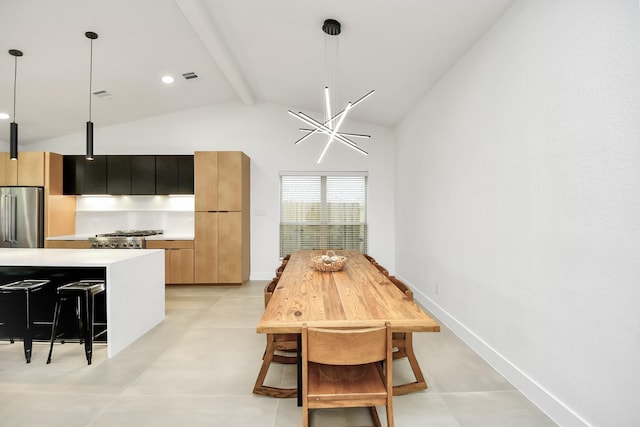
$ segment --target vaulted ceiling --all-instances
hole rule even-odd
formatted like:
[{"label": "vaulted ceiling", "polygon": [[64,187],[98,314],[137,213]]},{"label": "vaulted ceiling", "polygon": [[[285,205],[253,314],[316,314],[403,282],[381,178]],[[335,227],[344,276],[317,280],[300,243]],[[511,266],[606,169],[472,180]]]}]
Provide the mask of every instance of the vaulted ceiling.
[{"label": "vaulted ceiling", "polygon": [[[342,102],[353,101],[374,88],[377,93],[350,113],[354,119],[394,127],[427,91],[472,47],[515,0],[108,0],[6,0],[0,2],[0,111],[13,115],[15,58],[8,53],[8,49],[20,49],[24,54],[17,62],[16,120],[19,124],[21,145],[82,131],[89,114],[89,83],[90,41],[84,35],[86,31],[95,31],[100,37],[93,42],[93,71],[92,92],[107,91],[107,97],[92,96],[92,118],[96,128],[213,104],[240,102],[250,105],[264,102],[278,104],[296,111],[322,112],[325,71],[325,36],[321,29],[324,19],[333,18],[341,22],[343,31],[339,36],[338,96]],[[8,141],[10,119],[0,121],[0,141]],[[161,84],[161,77],[168,74],[176,78],[172,85]],[[181,74],[196,73],[199,78],[187,80]]]}]

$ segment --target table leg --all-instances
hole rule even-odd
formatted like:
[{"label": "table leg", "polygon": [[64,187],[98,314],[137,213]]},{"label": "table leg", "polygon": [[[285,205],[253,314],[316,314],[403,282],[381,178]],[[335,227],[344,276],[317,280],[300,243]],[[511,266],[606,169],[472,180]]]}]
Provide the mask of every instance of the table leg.
[{"label": "table leg", "polygon": [[296,352],[297,368],[297,406],[302,408],[302,358],[301,353],[302,349],[301,334],[297,334],[297,348]]}]

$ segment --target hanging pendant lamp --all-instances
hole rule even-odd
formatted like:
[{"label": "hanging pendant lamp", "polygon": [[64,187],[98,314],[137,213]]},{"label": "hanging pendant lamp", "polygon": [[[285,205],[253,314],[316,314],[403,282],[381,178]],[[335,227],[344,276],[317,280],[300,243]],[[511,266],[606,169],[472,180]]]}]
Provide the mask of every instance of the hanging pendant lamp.
[{"label": "hanging pendant lamp", "polygon": [[323,24],[322,29],[325,34],[325,59],[327,71],[326,80],[326,85],[324,89],[324,104],[325,113],[324,122],[320,122],[301,112],[296,113],[290,110],[287,112],[311,127],[299,129],[307,133],[294,143],[297,144],[318,133],[329,136],[324,148],[317,161],[319,165],[334,140],[338,141],[364,155],[369,155],[349,138],[370,138],[370,135],[343,132],[339,131],[348,112],[375,92],[372,90],[354,102],[348,102],[345,108],[336,114],[331,114],[337,110],[336,103],[337,70],[338,54],[338,36],[341,32],[341,23],[334,19],[326,19]]},{"label": "hanging pendant lamp", "polygon": [[23,51],[12,49],[8,51],[10,55],[14,56],[14,95],[13,99],[14,103],[13,108],[13,120],[10,124],[10,159],[17,160],[18,156],[18,125],[16,122],[16,97],[17,75],[17,58],[23,55]]},{"label": "hanging pendant lamp", "polygon": [[93,149],[93,131],[92,112],[92,72],[93,50],[93,40],[97,39],[98,35],[94,32],[86,32],[85,35],[90,41],[91,46],[90,53],[90,65],[89,88],[89,120],[86,124],[86,160],[94,160]]}]

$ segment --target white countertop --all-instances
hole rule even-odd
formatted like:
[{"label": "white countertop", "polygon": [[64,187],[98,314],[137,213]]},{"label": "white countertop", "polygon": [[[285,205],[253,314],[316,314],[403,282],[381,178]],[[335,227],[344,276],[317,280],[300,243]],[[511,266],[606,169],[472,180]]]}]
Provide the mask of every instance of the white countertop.
[{"label": "white countertop", "polygon": [[95,234],[87,235],[77,234],[79,235],[66,235],[60,236],[48,237],[44,240],[88,240],[89,237],[95,237]]},{"label": "white countertop", "polygon": [[194,240],[194,236],[193,234],[189,235],[181,234],[172,234],[168,233],[170,234],[165,234],[150,236],[146,236],[145,239],[148,240]]},{"label": "white countertop", "polygon": [[[148,240],[194,240],[194,234],[160,234],[162,235],[146,236],[145,239]],[[75,235],[68,235],[49,237],[45,239],[50,241],[57,240],[87,240],[91,237],[95,237],[95,234],[79,234]]]},{"label": "white countertop", "polygon": [[160,249],[113,250],[89,249],[77,249],[10,248],[6,249],[0,249],[0,265],[5,266],[49,266],[53,267],[62,266],[76,266],[83,267],[106,266],[123,261],[146,256],[153,252],[164,251]]}]

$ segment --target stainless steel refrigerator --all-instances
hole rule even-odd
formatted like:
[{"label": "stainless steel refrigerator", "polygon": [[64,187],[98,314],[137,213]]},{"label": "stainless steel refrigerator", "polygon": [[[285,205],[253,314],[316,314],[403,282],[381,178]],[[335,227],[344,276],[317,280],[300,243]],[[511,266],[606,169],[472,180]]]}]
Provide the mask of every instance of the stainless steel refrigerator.
[{"label": "stainless steel refrigerator", "polygon": [[0,187],[0,248],[39,248],[44,247],[44,189],[40,187]]}]

